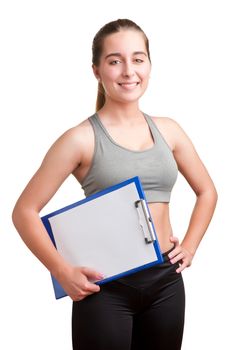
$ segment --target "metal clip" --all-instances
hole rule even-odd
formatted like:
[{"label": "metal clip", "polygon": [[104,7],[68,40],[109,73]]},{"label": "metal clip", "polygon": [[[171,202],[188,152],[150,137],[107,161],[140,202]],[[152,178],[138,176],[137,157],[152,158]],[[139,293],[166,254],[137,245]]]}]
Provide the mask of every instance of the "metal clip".
[{"label": "metal clip", "polygon": [[146,243],[151,243],[155,241],[156,240],[154,230],[152,223],[152,219],[151,218],[148,210],[147,205],[144,199],[140,199],[135,202],[135,207],[137,208],[139,216],[139,221],[140,225],[142,228]]}]

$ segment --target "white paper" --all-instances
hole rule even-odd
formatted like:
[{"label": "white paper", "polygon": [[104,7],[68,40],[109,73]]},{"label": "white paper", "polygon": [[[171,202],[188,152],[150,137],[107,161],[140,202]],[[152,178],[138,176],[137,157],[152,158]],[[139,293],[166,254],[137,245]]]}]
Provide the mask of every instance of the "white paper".
[{"label": "white paper", "polygon": [[49,218],[57,248],[60,254],[70,263],[76,266],[88,266],[102,273],[107,278],[157,260],[157,256],[154,247],[152,243],[148,244],[145,241],[143,232],[140,224],[137,210],[135,206],[135,201],[139,199],[137,190],[135,184],[132,183],[90,201]]}]

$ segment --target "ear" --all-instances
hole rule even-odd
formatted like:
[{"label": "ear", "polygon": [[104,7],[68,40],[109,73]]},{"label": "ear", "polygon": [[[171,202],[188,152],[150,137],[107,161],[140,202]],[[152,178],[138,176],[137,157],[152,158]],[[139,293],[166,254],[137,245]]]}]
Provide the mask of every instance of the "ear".
[{"label": "ear", "polygon": [[101,79],[99,73],[98,67],[93,64],[92,66],[93,72],[97,80],[100,82]]}]

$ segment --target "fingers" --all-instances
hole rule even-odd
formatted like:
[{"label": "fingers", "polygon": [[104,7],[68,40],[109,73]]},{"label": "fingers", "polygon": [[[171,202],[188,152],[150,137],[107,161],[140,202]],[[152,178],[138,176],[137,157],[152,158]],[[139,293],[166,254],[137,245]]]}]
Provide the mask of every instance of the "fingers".
[{"label": "fingers", "polygon": [[104,275],[101,273],[95,270],[88,267],[83,267],[82,266],[81,271],[88,279],[93,281],[100,280],[104,278]]},{"label": "fingers", "polygon": [[193,256],[189,251],[179,244],[179,241],[177,237],[171,236],[169,240],[175,244],[175,247],[168,255],[169,258],[171,263],[174,264],[179,263],[179,268],[175,271],[178,273],[182,272],[185,268],[190,266],[192,262]]},{"label": "fingers", "polygon": [[97,285],[89,282],[85,282],[87,283],[83,284],[78,292],[78,293],[75,294],[71,296],[72,300],[75,301],[80,301],[87,297],[88,296],[94,293],[96,293],[100,291],[100,287]]},{"label": "fingers", "polygon": [[81,272],[85,275],[86,279],[83,289],[87,292],[98,292],[100,289],[100,287],[94,283],[92,283],[103,279],[104,277],[104,275],[103,274],[88,267],[82,267],[81,270]]},{"label": "fingers", "polygon": [[73,301],[78,301],[82,300],[86,297],[94,293],[96,293],[100,291],[100,287],[98,285],[91,283],[87,281],[87,282],[83,283],[85,284],[80,285],[79,289],[72,294],[70,294],[70,298],[71,297]]},{"label": "fingers", "polygon": [[182,262],[182,265],[181,263],[179,267],[176,271],[177,273],[181,273],[186,267],[191,266],[189,265],[185,262]]},{"label": "fingers", "polygon": [[100,286],[90,281],[95,281],[103,279],[104,275],[88,267],[80,267],[79,270],[81,274],[81,277],[78,284],[79,284],[78,288],[74,295],[70,295],[73,301],[79,301],[92,294],[100,291]]},{"label": "fingers", "polygon": [[181,253],[177,253],[176,256],[175,254],[173,258],[170,258],[170,262],[173,264],[178,263],[176,262],[181,262],[184,258],[185,256],[183,252],[179,252]]},{"label": "fingers", "polygon": [[104,276],[98,272],[92,269],[87,267],[73,266],[69,266],[69,268],[65,270],[65,272],[56,277],[58,281],[69,296],[70,296],[73,301],[78,301],[83,299],[89,295],[100,291],[100,286],[93,282],[101,280]]}]

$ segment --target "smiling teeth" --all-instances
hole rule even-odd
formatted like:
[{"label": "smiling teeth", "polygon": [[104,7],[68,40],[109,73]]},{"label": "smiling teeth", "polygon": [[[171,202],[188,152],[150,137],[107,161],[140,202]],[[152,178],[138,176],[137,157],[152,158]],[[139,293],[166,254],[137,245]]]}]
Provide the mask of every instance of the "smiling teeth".
[{"label": "smiling teeth", "polygon": [[136,82],[134,83],[121,83],[118,85],[131,86],[135,86],[139,84]]}]

